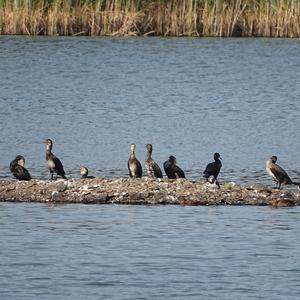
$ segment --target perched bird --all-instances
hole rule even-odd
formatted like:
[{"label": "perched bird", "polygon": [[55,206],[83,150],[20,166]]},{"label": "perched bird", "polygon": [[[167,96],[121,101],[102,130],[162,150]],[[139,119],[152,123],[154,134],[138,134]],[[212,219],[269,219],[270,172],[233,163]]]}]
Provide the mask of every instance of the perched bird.
[{"label": "perched bird", "polygon": [[48,165],[49,170],[51,175],[51,180],[55,179],[53,177],[54,172],[58,175],[65,179],[67,179],[66,175],[65,177],[65,172],[63,166],[61,162],[52,152],[53,143],[51,139],[47,139],[43,142],[46,144],[46,158]]},{"label": "perched bird", "polygon": [[169,179],[184,178],[185,178],[185,176],[184,172],[181,168],[176,165],[176,157],[175,157],[171,155],[168,160],[164,162],[163,166],[166,174]]},{"label": "perched bird", "polygon": [[81,165],[80,170],[81,179],[85,179],[87,178],[92,179],[96,177],[92,176],[89,176],[88,173],[88,168],[83,166],[82,167]]},{"label": "perched bird", "polygon": [[283,168],[276,164],[277,160],[277,157],[275,156],[271,156],[266,162],[266,169],[268,173],[273,179],[276,183],[276,187],[277,189],[277,184],[279,189],[281,188],[281,184],[291,184],[298,185],[298,188],[300,184],[292,181],[291,179]]},{"label": "perched bird", "polygon": [[138,159],[136,158],[135,153],[135,144],[131,144],[130,147],[130,156],[128,162],[128,164],[129,176],[135,178],[141,178],[142,176],[142,167]]},{"label": "perched bird", "polygon": [[23,180],[28,181],[32,179],[30,174],[28,170],[24,167],[25,165],[25,159],[23,156],[19,155],[18,154],[12,162],[11,160],[10,166],[10,170],[11,172],[14,176],[16,178],[19,180]]},{"label": "perched bird", "polygon": [[213,175],[216,180],[217,178],[219,173],[222,166],[220,154],[218,153],[214,153],[214,162],[210,163],[206,166],[206,168],[203,173],[204,174],[203,177],[205,177],[208,181],[209,176]]},{"label": "perched bird", "polygon": [[152,146],[151,144],[147,144],[145,145],[146,149],[146,157],[145,164],[147,171],[148,176],[150,177],[163,178],[162,172],[159,166],[152,158]]}]

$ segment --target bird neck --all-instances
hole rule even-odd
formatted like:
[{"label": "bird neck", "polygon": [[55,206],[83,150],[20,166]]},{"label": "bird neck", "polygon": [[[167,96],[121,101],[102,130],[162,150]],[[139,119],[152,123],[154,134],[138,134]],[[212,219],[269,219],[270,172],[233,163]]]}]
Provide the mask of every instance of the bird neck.
[{"label": "bird neck", "polygon": [[221,160],[218,158],[216,160],[215,158],[215,162],[218,164],[221,164]]},{"label": "bird neck", "polygon": [[52,148],[52,145],[48,144],[46,146],[46,150],[47,152],[51,152]]},{"label": "bird neck", "polygon": [[48,160],[53,158],[53,153],[51,151],[51,146],[49,149],[47,145],[46,154],[46,160]]},{"label": "bird neck", "polygon": [[147,150],[146,153],[146,160],[150,160],[151,159],[152,151],[151,150]]},{"label": "bird neck", "polygon": [[266,162],[266,166],[269,167],[273,166],[274,165],[276,164],[271,160],[273,159],[268,159]]}]

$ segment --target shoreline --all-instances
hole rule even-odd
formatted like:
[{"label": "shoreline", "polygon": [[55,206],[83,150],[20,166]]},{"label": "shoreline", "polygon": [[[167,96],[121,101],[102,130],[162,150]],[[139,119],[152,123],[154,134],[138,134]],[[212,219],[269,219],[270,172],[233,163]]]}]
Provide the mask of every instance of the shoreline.
[{"label": "shoreline", "polygon": [[300,205],[300,192],[296,189],[284,189],[280,190],[274,189],[261,185],[242,185],[232,182],[225,183],[218,189],[204,181],[195,181],[183,179],[174,180],[162,179],[163,180],[145,178],[141,179],[120,178],[114,179],[97,178],[93,179],[80,179],[49,181],[45,180],[18,181],[10,180],[0,180],[0,202],[30,202],[53,203],[110,204],[151,205],[180,205],[184,206],[211,205],[248,205],[282,207],[287,207],[296,205]]}]

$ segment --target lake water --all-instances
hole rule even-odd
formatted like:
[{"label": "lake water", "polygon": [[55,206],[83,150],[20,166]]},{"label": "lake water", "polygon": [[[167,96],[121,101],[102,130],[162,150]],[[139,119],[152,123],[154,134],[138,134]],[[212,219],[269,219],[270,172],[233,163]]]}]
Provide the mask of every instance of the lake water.
[{"label": "lake water", "polygon": [[[154,149],[153,157],[161,165],[172,153],[189,178],[200,179],[204,168],[217,150],[224,159],[219,181],[235,180],[244,183],[253,182],[274,185],[264,170],[264,161],[274,154],[278,156],[278,161],[296,181],[300,179],[300,100],[300,40],[261,39],[119,38],[58,38],[0,37],[0,178],[9,179],[9,162],[18,154],[25,155],[27,167],[35,178],[49,178],[45,157],[44,138],[54,139],[54,153],[63,161],[68,177],[78,177],[79,165],[86,165],[93,175],[109,177],[126,176],[130,142],[137,144],[137,157],[144,162],[144,144],[152,142]],[[299,240],[300,208],[276,209],[261,207],[184,207],[164,206],[150,207],[107,205],[102,206],[23,204],[0,203],[0,299],[190,299],[300,299],[300,244]]]},{"label": "lake water", "polygon": [[143,164],[145,157],[145,143],[153,143],[153,157],[161,165],[171,154],[176,156],[178,165],[185,170],[188,178],[199,179],[207,163],[212,161],[213,152],[220,152],[223,159],[223,168],[220,175],[220,181],[235,180],[242,182],[258,182],[273,185],[265,170],[264,162],[272,155],[277,155],[279,164],[284,167],[295,180],[300,180],[300,161],[299,157],[300,139],[300,39],[213,39],[177,38],[94,38],[0,37],[0,128],[0,178],[11,178],[8,167],[11,160],[18,154],[25,156],[27,167],[35,178],[49,178],[45,157],[45,147],[42,141],[48,137],[54,140],[54,153],[62,160],[68,177],[79,177],[79,165],[86,165],[93,175],[110,177],[115,176],[127,176],[127,162],[129,155],[129,144],[133,142],[137,144],[137,156]]},{"label": "lake water", "polygon": [[0,203],[0,290],[1,300],[48,299],[219,299],[248,299],[297,300],[300,296],[300,244],[299,240],[300,222],[300,207],[284,209],[275,209],[267,207],[195,207],[157,206],[80,205],[50,206],[40,204],[24,204]]}]

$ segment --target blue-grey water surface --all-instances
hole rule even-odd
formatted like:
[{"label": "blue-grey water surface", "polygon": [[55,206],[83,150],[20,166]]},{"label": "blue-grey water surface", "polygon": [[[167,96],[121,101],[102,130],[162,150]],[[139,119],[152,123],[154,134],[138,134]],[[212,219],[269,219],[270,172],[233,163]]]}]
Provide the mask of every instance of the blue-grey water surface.
[{"label": "blue-grey water surface", "polygon": [[[42,140],[49,138],[54,139],[54,153],[63,161],[68,177],[78,177],[79,165],[86,165],[94,176],[127,176],[127,163],[130,143],[137,143],[137,157],[144,162],[144,144],[152,142],[154,149],[153,158],[161,165],[170,154],[176,155],[178,164],[186,171],[187,177],[198,180],[207,162],[211,161],[214,152],[219,151],[223,159],[220,181],[234,180],[242,183],[257,182],[273,186],[264,169],[264,161],[272,154],[278,155],[278,161],[296,181],[300,179],[299,139],[300,117],[300,40],[258,39],[65,38],[0,37],[0,178],[9,179],[9,162],[18,154],[25,155],[27,167],[34,177],[49,179]],[[300,213],[299,207],[288,209],[275,209],[260,207],[164,207],[104,206],[21,204],[0,203],[0,299],[199,299],[300,299],[299,229]]]},{"label": "blue-grey water surface", "polygon": [[272,184],[264,169],[264,161],[272,155],[277,155],[279,164],[284,167],[293,178],[300,180],[300,161],[299,157],[300,139],[300,39],[272,39],[119,38],[92,38],[0,37],[0,114],[1,135],[0,140],[0,177],[11,178],[8,167],[10,161],[18,154],[25,155],[27,167],[35,178],[49,178],[45,157],[45,145],[41,142],[46,138],[52,138],[54,142],[54,152],[63,162],[68,177],[78,177],[79,165],[86,165],[92,174],[99,176],[127,176],[127,162],[129,155],[129,144],[133,142],[137,144],[137,156],[143,164],[145,143],[152,143],[154,148],[153,157],[161,165],[171,154],[176,156],[178,165],[185,170],[189,178],[199,179],[206,164],[211,161],[214,152],[219,152],[224,160],[220,179]]},{"label": "blue-grey water surface", "polygon": [[1,300],[14,299],[186,299],[250,299],[295,300],[300,298],[300,244],[299,240],[300,222],[300,208],[274,209],[267,207],[200,207],[152,206],[82,205],[49,206],[41,204],[24,204],[0,203],[0,290]]}]

